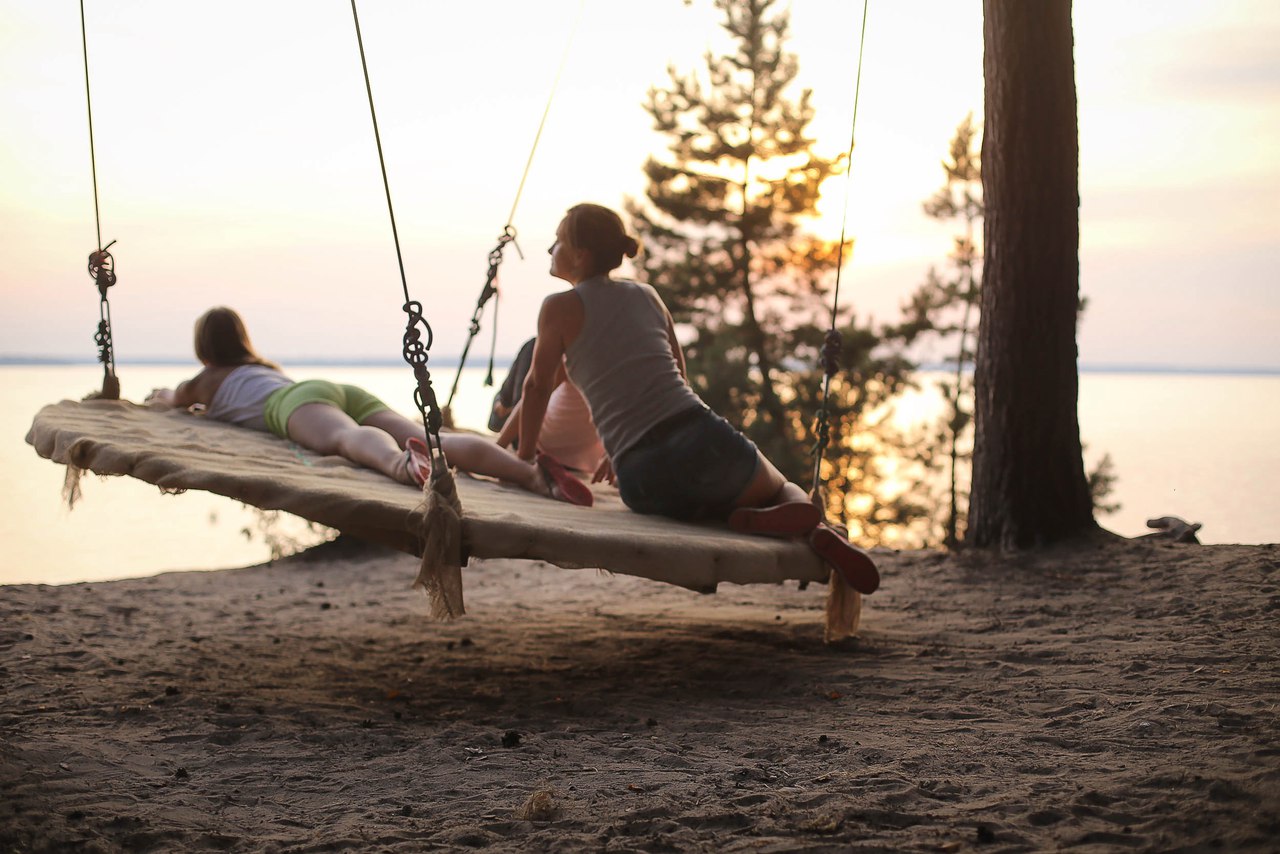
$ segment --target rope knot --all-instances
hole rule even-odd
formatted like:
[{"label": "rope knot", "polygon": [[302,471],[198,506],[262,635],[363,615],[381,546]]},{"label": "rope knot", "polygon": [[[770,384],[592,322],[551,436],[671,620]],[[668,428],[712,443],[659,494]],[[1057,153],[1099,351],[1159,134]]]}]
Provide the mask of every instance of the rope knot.
[{"label": "rope knot", "polygon": [[111,333],[109,323],[104,319],[99,322],[97,330],[94,336],[94,340],[99,349],[98,361],[105,365],[109,365],[112,363],[113,347]]},{"label": "rope knot", "polygon": [[477,302],[476,310],[473,316],[473,337],[479,330],[478,321],[483,308],[490,298],[497,294],[497,288],[496,284],[499,268],[502,262],[505,249],[508,244],[515,245],[517,253],[524,257],[515,243],[516,232],[513,226],[508,223],[499,237],[496,244],[488,256],[488,268],[485,282]]},{"label": "rope knot", "polygon": [[831,379],[840,371],[840,359],[844,337],[835,326],[833,314],[833,324],[826,332],[820,358],[825,377],[822,387],[822,405],[815,415],[814,431],[816,440],[810,452],[814,458],[813,477],[813,490],[816,495],[821,483],[821,466],[825,452],[830,442],[830,420],[831,414],[828,409]]},{"label": "rope knot", "polygon": [[110,320],[110,307],[107,295],[108,290],[117,280],[114,270],[114,260],[108,249],[116,242],[113,240],[105,246],[90,253],[88,257],[88,272],[94,280],[100,295],[100,318],[94,337],[94,341],[98,349],[98,360],[104,367],[104,380],[103,389],[99,396],[104,399],[119,399],[119,384],[114,372],[114,348]]},{"label": "rope knot", "polygon": [[[490,265],[490,277],[496,274],[496,269],[502,260],[504,251],[508,244],[514,244],[516,239],[516,232],[513,226],[508,224],[500,235],[495,246],[490,252],[488,256],[488,260]],[[515,246],[517,252],[520,253],[518,245]]]},{"label": "rope knot", "polygon": [[823,407],[815,415],[814,431],[816,435],[816,440],[811,450],[811,454],[820,457],[829,445],[830,435],[829,412]]},{"label": "rope knot", "polygon": [[[406,328],[403,339],[403,356],[406,362],[412,365],[424,364],[427,360],[427,351],[433,343],[433,331],[425,319],[422,303],[415,300],[409,300],[402,307],[408,317]],[[423,341],[423,329],[426,334],[426,342]]]},{"label": "rope knot", "polygon": [[[488,267],[485,281],[476,303],[470,323],[468,336],[462,350],[454,380],[444,408],[451,409],[468,356],[472,343],[481,330],[481,319],[488,301],[500,295],[497,285],[498,274],[506,245],[513,244],[518,254],[523,258],[516,240],[516,229],[508,222],[499,236],[495,245],[488,255]],[[489,359],[489,369],[485,381],[486,386],[493,386],[493,371],[496,348],[498,313],[498,303],[494,303],[492,330],[493,334]]]},{"label": "rope knot", "polygon": [[438,434],[443,425],[443,418],[433,386],[425,361],[413,364],[416,385],[414,397],[417,405],[424,418],[424,425],[432,437],[436,437],[436,447],[439,445]]},{"label": "rope knot", "polygon": [[842,335],[837,328],[832,327],[827,331],[821,353],[821,360],[825,375],[829,377],[835,376],[839,371],[843,340]]},{"label": "rope knot", "polygon": [[444,421],[431,381],[430,372],[427,367],[429,349],[433,342],[433,331],[424,316],[422,303],[415,300],[407,300],[402,307],[408,317],[406,328],[403,338],[403,358],[412,367],[416,382],[414,398],[426,428],[429,446],[435,450],[439,448],[439,433]]},{"label": "rope knot", "polygon": [[108,250],[115,241],[111,241],[107,246],[90,253],[88,259],[88,271],[98,287],[101,299],[105,300],[107,296],[107,289],[116,283],[116,276],[114,272],[114,259]]}]

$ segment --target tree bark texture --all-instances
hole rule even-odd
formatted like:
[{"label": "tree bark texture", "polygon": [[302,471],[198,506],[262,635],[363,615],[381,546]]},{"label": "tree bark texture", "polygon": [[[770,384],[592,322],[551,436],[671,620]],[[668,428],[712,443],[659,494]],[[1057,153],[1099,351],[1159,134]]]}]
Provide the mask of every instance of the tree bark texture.
[{"label": "tree bark texture", "polygon": [[1090,490],[1084,471],[1077,413],[1078,381],[1076,335],[1079,289],[1078,140],[1070,0],[984,0],[985,125],[982,152],[982,178],[986,205],[984,278],[975,379],[975,450],[967,543],[978,546],[1025,548],[1065,539],[1095,528]]}]

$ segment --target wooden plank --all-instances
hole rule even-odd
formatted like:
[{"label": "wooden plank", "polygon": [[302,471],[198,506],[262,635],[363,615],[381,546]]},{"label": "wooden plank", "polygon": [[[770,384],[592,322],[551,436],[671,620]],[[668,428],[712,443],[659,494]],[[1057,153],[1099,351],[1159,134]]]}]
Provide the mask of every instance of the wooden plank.
[{"label": "wooden plank", "polygon": [[[222,495],[268,510],[281,510],[413,554],[421,553],[422,493],[337,457],[321,457],[276,437],[175,411],[161,412],[124,401],[65,401],[45,407],[37,414],[27,440],[41,456],[99,474],[131,476],[170,490],[198,489]],[[775,583],[792,579],[826,583],[829,574],[825,565],[802,543],[736,534],[719,525],[692,525],[630,512],[612,487],[595,487],[596,507],[576,507],[485,480],[457,477],[464,512],[463,537],[468,556],[480,558],[527,558],[569,568],[599,568],[710,592],[720,583]]]}]

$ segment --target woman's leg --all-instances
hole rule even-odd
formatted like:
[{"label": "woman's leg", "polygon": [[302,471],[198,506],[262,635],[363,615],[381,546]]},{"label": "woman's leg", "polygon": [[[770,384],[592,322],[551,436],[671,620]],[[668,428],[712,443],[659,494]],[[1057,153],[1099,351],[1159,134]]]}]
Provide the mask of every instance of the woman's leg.
[{"label": "woman's leg", "polygon": [[880,579],[876,566],[867,554],[851,544],[845,536],[823,520],[822,515],[799,486],[790,482],[761,454],[755,475],[740,497],[729,521],[730,527],[741,532],[793,536],[807,535],[811,548],[854,589],[869,595],[879,587]]},{"label": "woman's leg", "polygon": [[[440,438],[441,445],[449,464],[461,470],[483,476],[492,477],[542,496],[551,495],[546,479],[536,465],[522,461],[515,454],[484,437],[463,433],[441,433]],[[422,425],[407,418],[392,410],[388,409],[377,412],[365,419],[364,426],[384,431],[402,448],[410,437],[423,437],[424,429]]]},{"label": "woman's leg", "polygon": [[808,496],[799,486],[787,480],[781,473],[761,452],[757,451],[758,459],[755,474],[744,490],[735,501],[735,506],[741,508],[760,508],[795,502],[808,502]]},{"label": "woman's leg", "polygon": [[460,470],[495,478],[543,496],[549,495],[549,489],[545,479],[536,465],[525,462],[506,449],[481,436],[461,433],[445,433],[440,436],[441,444],[449,463]]},{"label": "woman's leg", "polygon": [[306,448],[322,454],[340,456],[402,482],[411,483],[404,465],[404,453],[391,433],[373,425],[359,425],[336,406],[324,403],[308,403],[297,408],[288,419],[287,429],[289,438]]},{"label": "woman's leg", "polygon": [[807,496],[799,486],[789,481],[757,450],[758,459],[754,476],[737,500],[728,520],[730,528],[741,533],[747,533],[791,537],[806,535],[815,529],[822,520],[821,511],[810,502]]},{"label": "woman's leg", "polygon": [[391,436],[398,447],[404,448],[409,437],[425,438],[425,429],[422,424],[412,420],[391,409],[385,409],[376,412],[366,418],[363,422],[363,426],[378,428]]},{"label": "woman's leg", "polygon": [[[534,465],[522,461],[515,455],[484,437],[463,433],[441,433],[440,438],[442,448],[449,463],[460,470],[498,479],[543,495],[547,494],[546,483]],[[390,435],[401,448],[410,437],[424,437],[424,427],[389,409],[377,412],[365,420],[364,426],[377,428]]]}]

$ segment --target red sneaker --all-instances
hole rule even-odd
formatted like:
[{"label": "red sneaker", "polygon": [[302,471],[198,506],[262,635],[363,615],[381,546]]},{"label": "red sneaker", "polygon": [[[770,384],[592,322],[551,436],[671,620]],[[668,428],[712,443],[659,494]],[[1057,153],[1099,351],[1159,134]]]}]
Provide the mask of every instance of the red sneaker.
[{"label": "red sneaker", "polygon": [[594,495],[589,487],[573,475],[557,460],[549,455],[539,452],[534,460],[551,490],[552,497],[579,506],[591,507],[594,502]]},{"label": "red sneaker", "polygon": [[407,470],[418,487],[424,486],[430,476],[431,468],[430,450],[424,441],[416,437],[411,437],[406,440]]},{"label": "red sneaker", "polygon": [[863,594],[871,594],[878,588],[880,581],[878,570],[869,555],[852,544],[829,525],[823,523],[809,534],[809,542],[812,549],[817,554],[837,572],[849,586]]}]

